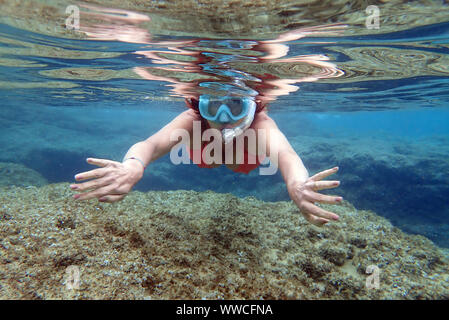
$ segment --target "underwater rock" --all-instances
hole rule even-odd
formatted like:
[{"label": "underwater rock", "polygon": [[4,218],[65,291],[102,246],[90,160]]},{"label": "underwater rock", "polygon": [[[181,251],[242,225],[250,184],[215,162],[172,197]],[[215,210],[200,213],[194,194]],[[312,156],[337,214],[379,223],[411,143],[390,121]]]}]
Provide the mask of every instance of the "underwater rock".
[{"label": "underwater rock", "polygon": [[324,259],[338,266],[342,266],[345,262],[346,258],[349,256],[347,252],[344,248],[339,247],[339,246],[338,242],[330,241],[323,243],[319,249],[319,255]]},{"label": "underwater rock", "polygon": [[301,157],[311,175],[326,168],[338,165],[340,169],[335,178],[341,181],[339,188],[332,192],[338,194],[358,207],[364,209],[370,209],[382,216],[387,218],[396,226],[407,232],[425,235],[440,246],[449,247],[447,217],[449,213],[446,196],[449,191],[449,162],[436,159],[446,159],[449,154],[449,149],[446,139],[442,145],[436,138],[418,141],[390,137],[388,145],[382,137],[340,137],[328,138],[317,135],[291,139],[291,144]]},{"label": "underwater rock", "polygon": [[[36,188],[4,187],[0,189],[0,273],[2,280],[0,299],[349,299],[447,299],[449,295],[448,256],[426,238],[404,233],[373,212],[358,210],[345,200],[341,205],[319,205],[337,213],[341,219],[319,228],[306,222],[292,202],[263,202],[252,197],[238,198],[231,195],[212,192],[177,191],[157,192],[132,192],[122,202],[111,204],[91,200],[83,202],[73,200],[69,184],[63,183]],[[368,266],[377,266],[379,273],[379,289],[368,289],[366,285]],[[78,290],[67,287],[69,268],[78,268],[80,282]]]},{"label": "underwater rock", "polygon": [[12,163],[8,163],[0,162],[0,186],[13,186],[11,185],[20,186],[42,186],[48,183],[46,179],[41,175],[37,172],[27,167],[20,164]]}]

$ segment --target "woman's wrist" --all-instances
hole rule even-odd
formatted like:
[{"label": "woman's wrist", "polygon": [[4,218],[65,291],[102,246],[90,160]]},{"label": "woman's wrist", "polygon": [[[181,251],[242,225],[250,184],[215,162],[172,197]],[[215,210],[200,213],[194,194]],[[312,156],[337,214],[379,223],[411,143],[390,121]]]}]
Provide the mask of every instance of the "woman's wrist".
[{"label": "woman's wrist", "polygon": [[288,190],[292,190],[297,188],[305,184],[306,181],[300,180],[290,180],[286,185]]},{"label": "woman's wrist", "polygon": [[126,162],[124,161],[133,160],[138,161],[142,166],[145,171],[146,167],[146,166],[144,162],[139,158],[132,156],[130,157],[126,157],[128,158],[123,159],[122,163]]},{"label": "woman's wrist", "polygon": [[134,157],[127,157],[129,158],[125,158],[122,162],[122,164],[128,168],[129,168],[134,172],[140,177],[143,176],[143,175],[145,168],[143,161]]},{"label": "woman's wrist", "polygon": [[309,177],[308,171],[304,168],[303,170],[296,171],[294,175],[290,175],[287,180],[286,183],[287,186],[291,186],[295,185],[304,184],[308,181]]}]

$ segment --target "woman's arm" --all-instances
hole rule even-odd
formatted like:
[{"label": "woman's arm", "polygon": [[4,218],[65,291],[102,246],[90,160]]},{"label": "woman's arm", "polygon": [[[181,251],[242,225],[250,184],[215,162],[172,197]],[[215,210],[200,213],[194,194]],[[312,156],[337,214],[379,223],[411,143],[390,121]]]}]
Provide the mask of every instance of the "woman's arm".
[{"label": "woman's arm", "polygon": [[279,168],[287,187],[290,196],[306,219],[310,222],[316,225],[322,225],[332,220],[338,220],[338,216],[315,205],[314,202],[332,203],[333,204],[341,202],[342,198],[333,196],[323,195],[315,191],[325,189],[334,188],[339,185],[339,181],[319,181],[337,171],[338,167],[328,170],[323,171],[311,177],[310,177],[301,159],[294,150],[284,135],[278,128],[276,124],[265,112],[260,112],[256,118],[252,127],[257,130],[260,129],[266,130],[266,151],[270,158],[272,165]]},{"label": "woman's arm", "polygon": [[274,121],[264,112],[260,112],[255,119],[252,127],[257,130],[261,129],[266,131],[266,152],[269,156],[273,166],[280,169],[284,180],[287,186],[300,182],[304,182],[310,177],[301,159],[294,150],[284,135],[279,129]]},{"label": "woman's arm", "polygon": [[[199,120],[198,115],[192,110],[187,110],[178,116],[156,133],[144,141],[139,142],[132,146],[124,157],[125,161],[119,162],[106,159],[87,158],[87,163],[101,167],[93,170],[77,174],[74,179],[78,181],[89,180],[89,181],[77,184],[73,184],[70,186],[72,190],[81,191],[89,191],[74,195],[74,199],[84,200],[96,198],[100,201],[111,202],[122,200],[137,182],[142,178],[144,169],[148,164],[169,152],[172,147],[179,142],[170,140],[171,132],[176,129],[183,129],[191,133],[193,126],[193,120]],[[133,156],[136,159],[128,159]]]},{"label": "woman's arm", "polygon": [[129,149],[124,158],[135,157],[141,160],[145,167],[150,163],[170,152],[171,148],[176,145],[179,141],[171,141],[170,138],[172,132],[177,129],[183,129],[188,131],[191,135],[194,121],[200,121],[200,116],[192,110],[190,109],[182,113],[161,129],[156,133],[145,140],[137,143]]}]

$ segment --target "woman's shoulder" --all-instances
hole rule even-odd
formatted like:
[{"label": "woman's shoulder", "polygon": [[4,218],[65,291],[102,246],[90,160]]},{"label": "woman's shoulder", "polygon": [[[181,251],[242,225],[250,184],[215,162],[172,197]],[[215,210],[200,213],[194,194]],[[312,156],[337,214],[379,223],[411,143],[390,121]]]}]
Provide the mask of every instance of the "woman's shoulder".
[{"label": "woman's shoulder", "polygon": [[191,119],[193,121],[197,120],[201,120],[202,118],[198,111],[191,109],[189,109],[182,112],[181,116],[184,117]]},{"label": "woman's shoulder", "polygon": [[262,128],[273,128],[276,126],[274,120],[268,115],[266,110],[259,111],[261,112],[256,113],[253,121],[251,125],[251,128],[255,129]]}]

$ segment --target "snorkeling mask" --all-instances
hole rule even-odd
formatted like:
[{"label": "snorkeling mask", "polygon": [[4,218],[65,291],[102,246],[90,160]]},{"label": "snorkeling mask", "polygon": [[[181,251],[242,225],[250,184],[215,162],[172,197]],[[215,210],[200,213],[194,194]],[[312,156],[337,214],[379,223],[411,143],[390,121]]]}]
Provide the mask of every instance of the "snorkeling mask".
[{"label": "snorkeling mask", "polygon": [[199,101],[199,111],[202,117],[207,120],[223,124],[228,123],[234,123],[242,119],[244,120],[235,127],[222,129],[222,134],[225,144],[231,142],[235,136],[236,137],[245,131],[251,124],[254,118],[256,108],[256,104],[253,98],[246,97],[242,98],[229,96],[221,97],[212,99],[209,95],[201,95]]}]

